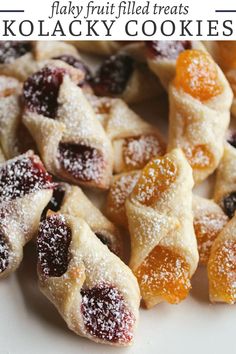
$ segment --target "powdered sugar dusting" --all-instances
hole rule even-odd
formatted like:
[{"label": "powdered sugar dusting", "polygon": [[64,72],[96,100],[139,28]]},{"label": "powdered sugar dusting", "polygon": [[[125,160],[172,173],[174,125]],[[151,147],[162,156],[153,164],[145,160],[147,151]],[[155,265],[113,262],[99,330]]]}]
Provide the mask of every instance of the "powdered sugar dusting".
[{"label": "powdered sugar dusting", "polygon": [[19,82],[17,79],[1,75],[0,78],[0,98],[9,96],[19,91],[20,86],[21,87]]},{"label": "powdered sugar dusting", "polygon": [[1,232],[0,237],[0,273],[2,273],[8,267],[9,261],[10,251],[9,246],[5,239],[5,238]]},{"label": "powdered sugar dusting", "polygon": [[127,167],[134,169],[140,169],[144,167],[152,158],[163,155],[165,152],[164,146],[160,141],[157,136],[152,134],[143,135],[126,139],[123,147],[123,151],[124,161]]},{"label": "powdered sugar dusting", "polygon": [[30,42],[14,41],[0,41],[0,64],[9,64],[13,62],[16,59],[31,51],[31,46]]},{"label": "powdered sugar dusting", "polygon": [[31,111],[51,118],[55,118],[57,111],[58,106],[58,102],[57,102],[60,86],[62,83],[65,72],[64,68],[45,67],[32,75],[25,81],[23,89],[23,94],[26,107]]},{"label": "powdered sugar dusting", "polygon": [[227,240],[221,243],[210,258],[209,263],[208,270],[211,292],[211,298],[221,299],[222,301],[233,304],[236,300],[236,244],[234,240]]},{"label": "powdered sugar dusting", "polygon": [[134,324],[134,317],[127,307],[123,297],[119,290],[114,286],[104,283],[90,289],[81,289],[82,301],[81,309],[85,327],[89,334],[103,340],[116,343],[126,343],[131,341],[133,337],[133,333],[132,329]]},{"label": "powdered sugar dusting", "polygon": [[5,202],[16,198],[25,196],[27,194],[32,193],[38,191],[42,189],[52,188],[52,178],[46,171],[40,160],[34,155],[29,157],[25,155],[22,155],[17,158],[6,163],[0,166],[0,202]]},{"label": "powdered sugar dusting", "polygon": [[184,259],[180,256],[176,254],[171,250],[160,246],[156,246],[138,269],[136,273],[140,286],[142,294],[145,300],[155,299],[157,297],[162,297],[170,303],[177,303],[186,297],[191,287],[189,279],[189,268]]},{"label": "powdered sugar dusting", "polygon": [[95,92],[98,96],[115,95],[122,94],[125,89],[128,82],[133,72],[134,68],[134,61],[132,57],[122,54],[114,55],[104,61],[99,69],[96,74],[92,83],[92,86]]},{"label": "powdered sugar dusting", "polygon": [[38,259],[41,272],[46,276],[50,276],[59,277],[63,275],[66,271],[68,266],[69,260],[68,250],[71,240],[71,230],[66,224],[64,216],[60,215],[53,215],[42,221],[40,225],[39,230],[37,241],[37,247]]},{"label": "powdered sugar dusting", "polygon": [[146,42],[147,46],[149,55],[155,57],[162,59],[166,59],[173,60],[177,59],[178,55],[183,51],[187,49],[191,49],[192,45],[191,46],[191,41],[148,41]]},{"label": "powdered sugar dusting", "polygon": [[205,264],[207,263],[210,253],[211,248],[213,243],[220,231],[221,231],[228,221],[228,217],[222,212],[217,214],[215,213],[204,213],[194,218],[194,225],[195,233],[197,238],[198,246],[200,261]]},{"label": "powdered sugar dusting", "polygon": [[72,175],[75,179],[86,182],[93,181],[98,182],[101,180],[105,166],[105,163],[102,152],[97,149],[87,146],[79,144],[60,143],[59,148],[59,154],[58,158],[63,169],[68,173]]},{"label": "powdered sugar dusting", "polygon": [[140,172],[133,172],[131,173],[123,174],[118,177],[111,186],[108,196],[107,203],[107,212],[109,216],[114,222],[127,227],[127,219],[125,209],[125,202],[127,198],[132,192],[134,187],[137,182],[140,175]]}]

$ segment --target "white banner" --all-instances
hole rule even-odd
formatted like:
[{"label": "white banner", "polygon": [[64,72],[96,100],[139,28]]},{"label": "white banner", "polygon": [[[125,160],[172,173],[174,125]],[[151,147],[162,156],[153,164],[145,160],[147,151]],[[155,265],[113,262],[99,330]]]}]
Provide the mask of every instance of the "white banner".
[{"label": "white banner", "polygon": [[150,0],[123,1],[117,0],[62,0],[58,1],[44,0],[38,1],[30,0],[1,0],[0,5],[0,39],[5,40],[28,40],[44,39],[91,40],[123,40],[178,39],[205,40],[224,39],[236,39],[236,0],[198,0],[164,0],[160,1]]}]

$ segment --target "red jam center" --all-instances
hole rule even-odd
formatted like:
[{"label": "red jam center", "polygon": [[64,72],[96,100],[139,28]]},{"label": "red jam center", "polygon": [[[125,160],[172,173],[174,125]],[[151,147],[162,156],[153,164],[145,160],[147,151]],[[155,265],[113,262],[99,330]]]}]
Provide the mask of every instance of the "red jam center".
[{"label": "red jam center", "polygon": [[37,250],[38,258],[40,269],[44,276],[51,277],[59,277],[63,275],[67,270],[69,261],[69,257],[68,252],[71,240],[71,230],[66,224],[64,217],[60,215],[55,214],[42,221],[40,225],[37,240]]},{"label": "red jam center", "polygon": [[106,284],[102,284],[90,289],[81,289],[82,301],[81,309],[85,327],[89,334],[100,339],[115,343],[127,343],[131,341],[133,337],[132,329],[134,324],[134,317],[128,308],[122,295],[116,287]]},{"label": "red jam center", "polygon": [[128,82],[133,72],[134,66],[134,61],[129,55],[121,55],[111,56],[109,59],[105,60],[96,74],[92,85],[96,94],[100,96],[115,95],[122,94],[125,89]]},{"label": "red jam center", "polygon": [[55,118],[57,113],[58,105],[58,97],[60,86],[62,83],[65,70],[61,68],[45,67],[39,71],[35,73],[26,80],[23,87],[23,91],[24,101],[27,109],[31,111],[36,113],[41,114],[50,118]]},{"label": "red jam center", "polygon": [[148,52],[148,55],[151,57],[163,59],[175,60],[181,52],[187,49],[191,49],[193,47],[192,46],[190,41],[147,41],[146,44]]},{"label": "red jam center", "polygon": [[9,64],[15,60],[16,59],[31,51],[31,46],[30,42],[14,41],[0,41],[0,64]]},{"label": "red jam center", "polygon": [[23,155],[16,159],[12,160],[5,164],[0,167],[0,202],[8,201],[20,197],[22,197],[28,194],[44,189],[53,188],[52,177],[48,174],[43,165],[36,155],[28,157]]},{"label": "red jam center", "polygon": [[98,150],[94,148],[88,146],[76,144],[64,143],[60,143],[59,148],[59,155],[58,159],[63,169],[77,180],[86,181],[98,181],[101,179],[102,173],[104,166],[104,162],[102,153]]},{"label": "red jam center", "polygon": [[225,196],[222,202],[222,206],[224,211],[229,218],[232,218],[234,216],[236,209],[236,193],[235,191],[231,193],[230,194]]}]

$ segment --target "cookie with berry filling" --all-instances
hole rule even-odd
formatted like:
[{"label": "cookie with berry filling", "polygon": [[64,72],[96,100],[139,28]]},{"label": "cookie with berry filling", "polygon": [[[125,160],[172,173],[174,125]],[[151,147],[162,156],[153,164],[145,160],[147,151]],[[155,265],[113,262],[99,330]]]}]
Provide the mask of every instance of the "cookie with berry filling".
[{"label": "cookie with berry filling", "polygon": [[110,250],[121,258],[122,258],[123,254],[123,246],[120,232],[119,231],[114,224],[109,221],[102,213],[89,199],[79,187],[70,185],[66,183],[58,183],[54,189],[52,198],[49,203],[47,207],[44,211],[44,215],[46,215],[48,210],[60,213],[67,214],[84,219],[88,224],[92,230],[102,243],[106,245]]},{"label": "cookie with berry filling", "polygon": [[159,81],[149,70],[145,62],[136,60],[132,53],[126,52],[121,52],[104,60],[96,72],[91,84],[96,95],[121,98],[128,103],[135,103],[152,99],[150,98],[157,97],[162,91]]},{"label": "cookie with berry filling", "polygon": [[77,218],[64,214],[55,214],[47,217],[40,225],[37,241],[38,259],[38,272],[40,289],[56,307],[70,329],[77,334],[99,343],[121,346],[126,346],[132,343],[139,316],[138,311],[140,299],[140,294],[136,278],[128,267],[104,245],[98,239],[83,219]]},{"label": "cookie with berry filling", "polygon": [[1,217],[0,222],[1,226],[0,241],[0,278],[6,277],[18,268],[23,256],[23,248],[25,244],[31,240],[37,231],[41,215],[45,207],[51,199],[54,185],[51,177],[46,171],[38,156],[34,155],[31,150],[25,154],[3,163],[0,166],[0,213]]},{"label": "cookie with berry filling", "polygon": [[14,77],[21,81],[25,81],[28,77],[42,67],[44,61],[51,59],[56,59],[61,60],[74,67],[84,72],[85,76],[83,80],[80,84],[83,88],[87,89],[89,88],[88,81],[90,80],[91,74],[88,67],[83,62],[77,50],[73,45],[59,41],[37,41],[33,42],[11,41],[0,41],[0,75],[5,75]]},{"label": "cookie with berry filling", "polygon": [[49,63],[39,71],[35,73],[25,81],[23,89],[24,103],[24,110],[23,121],[26,126],[35,140],[41,156],[48,170],[56,176],[71,183],[100,188],[107,189],[110,183],[113,165],[113,154],[111,144],[102,126],[97,119],[95,114],[78,83],[84,75],[84,73],[60,61],[60,65],[54,62]]},{"label": "cookie with berry filling", "polygon": [[230,143],[234,141],[232,136],[230,134],[229,138],[228,143],[226,143],[223,156],[217,170],[215,187],[214,190],[214,199],[222,208],[228,217],[231,218],[233,217],[236,209],[236,171],[235,164],[236,152],[235,147]]},{"label": "cookie with berry filling", "polygon": [[33,140],[31,136],[26,128],[22,122],[22,105],[21,100],[22,88],[22,84],[16,79],[12,77],[1,75],[0,78],[0,139],[1,145],[4,155],[6,159],[10,159],[20,154],[25,152],[30,149],[35,149],[35,145]]}]

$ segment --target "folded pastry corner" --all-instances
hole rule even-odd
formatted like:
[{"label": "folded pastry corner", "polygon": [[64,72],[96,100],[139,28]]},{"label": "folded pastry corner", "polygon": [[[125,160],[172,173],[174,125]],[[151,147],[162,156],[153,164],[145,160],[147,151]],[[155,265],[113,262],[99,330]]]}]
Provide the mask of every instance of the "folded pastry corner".
[{"label": "folded pastry corner", "polygon": [[198,256],[197,245],[193,227],[192,198],[192,190],[193,184],[192,171],[181,149],[174,149],[163,157],[156,158],[149,162],[142,171],[137,183],[126,202],[126,210],[131,238],[131,255],[130,266],[138,280],[145,305],[149,308],[164,300],[170,303],[177,303],[186,298],[191,287],[190,279],[196,269],[198,262]]},{"label": "folded pastry corner", "polygon": [[104,97],[100,98],[93,95],[89,95],[88,98],[94,109],[97,117],[102,124],[108,136],[112,143],[115,158],[114,161],[114,174],[140,169],[144,167],[148,161],[154,157],[162,155],[166,152],[166,145],[158,129],[145,121],[131,109],[128,106],[123,100]]},{"label": "folded pastry corner", "polygon": [[176,62],[179,54],[186,50],[194,49],[201,50],[205,50],[204,47],[200,41],[178,41],[146,41],[146,52],[147,62],[150,68],[153,72],[160,80],[164,88],[168,91],[169,85],[174,78],[176,73]]},{"label": "folded pastry corner", "polygon": [[128,228],[128,223],[126,214],[125,203],[127,198],[133,190],[140,176],[141,171],[129,171],[131,172],[122,173],[114,176],[108,193],[106,204],[106,214],[110,220],[111,220],[116,224],[126,228]]},{"label": "folded pastry corner", "polygon": [[102,126],[97,119],[91,106],[80,87],[73,80],[75,72],[78,77],[80,70],[73,70],[66,64],[62,65],[54,62],[51,62],[39,71],[35,73],[25,82],[23,91],[25,108],[24,112],[23,121],[26,126],[35,140],[39,151],[47,169],[56,176],[71,183],[100,188],[106,190],[109,186],[112,174],[113,160],[113,153],[110,141],[107,136]]},{"label": "folded pastry corner", "polygon": [[207,49],[221,68],[230,84],[234,95],[233,102],[231,108],[231,112],[233,116],[236,116],[236,58],[236,41],[206,41],[205,45]]},{"label": "folded pastry corner", "polygon": [[185,50],[179,55],[176,65],[176,75],[169,87],[169,93],[170,111],[169,140],[168,149],[170,150],[176,147],[182,148],[193,170],[193,174],[195,183],[200,183],[210,175],[217,167],[223,154],[224,145],[224,141],[230,118],[230,108],[232,101],[232,92],[228,83],[223,73],[207,52],[199,50]]},{"label": "folded pastry corner", "polygon": [[116,226],[105,217],[99,209],[95,206],[78,186],[70,185],[66,183],[58,183],[54,189],[52,198],[47,207],[44,211],[44,215],[46,215],[48,210],[59,213],[66,214],[84,219],[90,227],[93,232],[100,240],[104,244],[109,248],[109,250],[118,256],[122,259],[124,254],[123,245],[123,241],[120,233]]},{"label": "folded pastry corner", "polygon": [[85,79],[80,84],[84,88],[88,88],[87,78],[89,82],[91,74],[88,68],[82,60],[76,48],[71,44],[60,41],[0,41],[0,75],[5,75],[16,78],[21,81],[25,81],[28,77],[41,68],[45,61],[52,59],[62,61],[75,68],[82,70],[85,74]]},{"label": "folded pastry corner", "polygon": [[140,300],[140,294],[137,281],[129,268],[103,244],[97,238],[83,219],[77,218],[64,214],[55,214],[46,218],[40,225],[37,242],[38,256],[38,272],[40,289],[56,307],[70,329],[77,334],[99,343],[121,346],[126,346],[132,343],[135,329],[137,325],[139,315],[138,311]]},{"label": "folded pastry corner", "polygon": [[32,41],[0,41],[0,75],[4,75],[14,77],[21,81],[25,80],[29,75],[33,72],[38,69],[38,65],[34,59],[32,51]]},{"label": "folded pastry corner", "polygon": [[22,122],[22,105],[21,101],[22,87],[22,83],[18,80],[16,78],[10,77],[4,75],[0,75],[0,139],[1,145],[4,155],[6,159],[10,159],[25,152],[30,149],[34,149],[34,143],[32,138],[26,128]]},{"label": "folded pastry corner", "polygon": [[0,240],[0,278],[6,277],[18,268],[23,256],[23,248],[26,243],[30,241],[37,232],[41,214],[51,198],[54,185],[51,177],[46,171],[38,156],[34,155],[32,151],[28,152],[4,163],[0,164],[0,210],[1,218],[0,223],[1,227]]}]

